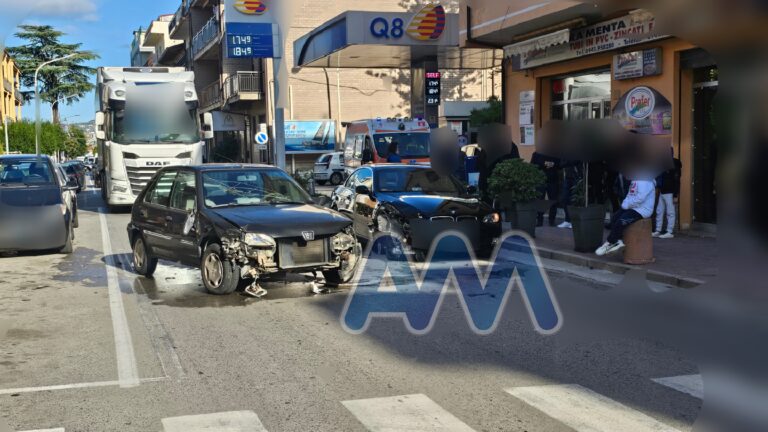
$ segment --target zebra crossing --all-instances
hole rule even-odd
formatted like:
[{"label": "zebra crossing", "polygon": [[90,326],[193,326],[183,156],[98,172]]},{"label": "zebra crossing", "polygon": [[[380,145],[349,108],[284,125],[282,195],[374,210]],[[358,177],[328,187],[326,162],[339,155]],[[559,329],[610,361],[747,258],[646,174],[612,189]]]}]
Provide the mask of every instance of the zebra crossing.
[{"label": "zebra crossing", "polygon": [[[681,432],[680,430],[597,392],[577,384],[548,385],[508,388],[502,390],[515,399],[578,432],[613,432],[617,431],[650,432]],[[476,432],[474,429],[424,394],[405,395],[344,401],[340,402],[368,431],[375,432],[410,431],[431,432]],[[162,423],[162,432],[269,432],[255,411],[247,410],[163,418]],[[685,375],[673,377],[658,378],[651,380],[658,384],[696,398],[701,398],[703,394],[703,383],[700,375]],[[52,429],[42,429],[23,432],[66,432],[64,428]]]}]

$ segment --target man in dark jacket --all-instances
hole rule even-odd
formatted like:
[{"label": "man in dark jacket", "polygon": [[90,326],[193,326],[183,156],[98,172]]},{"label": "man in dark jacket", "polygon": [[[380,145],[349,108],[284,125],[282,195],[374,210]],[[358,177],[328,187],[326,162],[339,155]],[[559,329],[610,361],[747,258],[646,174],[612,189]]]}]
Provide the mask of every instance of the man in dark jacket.
[{"label": "man in dark jacket", "polygon": [[[676,210],[675,206],[678,200],[680,188],[682,165],[681,161],[674,157],[674,151],[672,148],[673,158],[673,168],[666,171],[657,179],[657,186],[659,190],[659,195],[656,213],[656,229],[652,236],[664,239],[670,239],[675,237],[673,233],[676,221]],[[662,231],[665,215],[666,217],[666,232]]]},{"label": "man in dark jacket", "polygon": [[[553,202],[549,210],[548,221],[550,226],[554,226],[557,213],[559,198],[559,171],[560,159],[544,155],[536,151],[532,156],[531,163],[539,168],[546,175],[546,184],[540,190],[540,199],[547,199]],[[543,226],[543,213],[538,213],[538,226]]]}]

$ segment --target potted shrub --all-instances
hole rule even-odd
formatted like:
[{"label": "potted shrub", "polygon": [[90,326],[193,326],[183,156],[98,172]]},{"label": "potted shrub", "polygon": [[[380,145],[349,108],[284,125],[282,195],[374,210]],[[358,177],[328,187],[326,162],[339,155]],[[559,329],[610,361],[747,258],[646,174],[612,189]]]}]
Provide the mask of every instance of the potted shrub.
[{"label": "potted shrub", "polygon": [[574,239],[574,249],[579,252],[593,252],[603,244],[605,217],[605,207],[601,204],[589,204],[589,188],[587,187],[588,169],[588,164],[585,164],[585,176],[575,184],[572,190],[572,197],[571,204],[568,208],[573,228],[572,230]]},{"label": "potted shrub", "polygon": [[534,237],[539,207],[538,199],[540,195],[540,190],[546,182],[545,176],[537,167],[519,159],[510,159],[497,164],[489,178],[488,185],[489,191],[496,200],[498,209],[505,211],[506,221],[512,223],[512,228],[524,231]]}]

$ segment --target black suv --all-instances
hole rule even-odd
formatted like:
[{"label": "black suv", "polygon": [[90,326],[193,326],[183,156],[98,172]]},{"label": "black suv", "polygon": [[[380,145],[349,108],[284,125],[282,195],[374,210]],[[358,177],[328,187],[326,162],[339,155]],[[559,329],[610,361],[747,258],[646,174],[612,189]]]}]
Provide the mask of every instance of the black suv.
[{"label": "black suv", "polygon": [[241,279],[252,279],[253,283],[246,289],[249,293],[260,296],[267,293],[256,284],[260,277],[290,273],[322,272],[328,285],[348,282],[353,276],[361,255],[361,248],[353,233],[350,219],[334,211],[315,205],[308,194],[285,172],[275,167],[256,165],[224,165],[213,164],[189,167],[166,167],[158,172],[138,197],[133,207],[131,221],[127,228],[133,251],[133,264],[138,274],[151,277],[160,258],[201,269],[203,282],[208,291],[215,294],[229,294],[237,288]]}]

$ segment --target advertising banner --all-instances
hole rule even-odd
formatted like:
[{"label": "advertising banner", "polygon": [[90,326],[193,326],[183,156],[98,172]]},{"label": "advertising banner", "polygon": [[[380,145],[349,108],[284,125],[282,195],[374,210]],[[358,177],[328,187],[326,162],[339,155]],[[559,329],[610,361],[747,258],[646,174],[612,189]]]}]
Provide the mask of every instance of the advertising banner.
[{"label": "advertising banner", "polygon": [[640,86],[632,89],[622,96],[613,110],[612,116],[625,128],[629,130],[636,130],[639,134],[667,135],[672,133],[672,105],[663,95],[651,87]]},{"label": "advertising banner", "polygon": [[316,121],[285,121],[285,130],[286,154],[292,154],[323,153],[335,151],[336,145],[336,128],[334,120],[320,120]]}]

